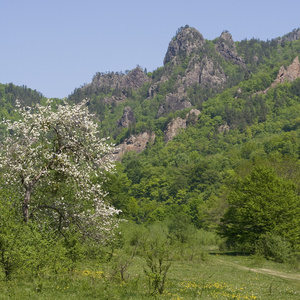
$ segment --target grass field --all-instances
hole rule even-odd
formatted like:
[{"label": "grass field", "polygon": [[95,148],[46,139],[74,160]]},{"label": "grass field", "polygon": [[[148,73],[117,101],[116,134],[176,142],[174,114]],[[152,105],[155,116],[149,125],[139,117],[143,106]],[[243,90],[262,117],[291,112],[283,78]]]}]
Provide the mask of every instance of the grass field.
[{"label": "grass field", "polygon": [[289,299],[300,299],[300,272],[295,265],[280,264],[249,256],[215,254],[209,256],[204,260],[183,261],[177,260],[172,261],[167,276],[163,294],[153,293],[153,289],[149,288],[149,281],[144,272],[145,262],[143,258],[136,256],[128,267],[123,273],[125,281],[120,279],[118,268],[113,268],[111,263],[104,264],[96,261],[86,262],[76,270],[55,276],[43,276],[32,278],[16,277],[9,281],[0,281],[0,299],[78,299],[188,299],[278,299],[282,300]]}]

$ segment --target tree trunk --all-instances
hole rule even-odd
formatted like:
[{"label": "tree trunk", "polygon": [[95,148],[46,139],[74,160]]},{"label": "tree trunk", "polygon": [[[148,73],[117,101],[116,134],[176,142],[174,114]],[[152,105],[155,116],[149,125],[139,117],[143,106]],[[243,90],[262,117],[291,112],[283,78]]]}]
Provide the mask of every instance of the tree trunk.
[{"label": "tree trunk", "polygon": [[23,205],[23,217],[25,222],[28,222],[29,220],[29,207],[31,192],[31,188],[27,188],[25,192],[24,200]]}]

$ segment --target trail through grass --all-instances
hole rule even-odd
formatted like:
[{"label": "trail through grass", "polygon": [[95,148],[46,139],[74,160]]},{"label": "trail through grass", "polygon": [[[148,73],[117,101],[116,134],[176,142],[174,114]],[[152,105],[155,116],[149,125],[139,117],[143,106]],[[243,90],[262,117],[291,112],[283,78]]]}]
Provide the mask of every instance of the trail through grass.
[{"label": "trail through grass", "polygon": [[249,268],[236,264],[238,263],[228,262],[219,259],[218,261],[219,261],[222,263],[234,266],[237,268],[263,274],[271,275],[280,277],[295,280],[300,280],[300,274],[292,273],[288,273],[280,271],[262,268]]},{"label": "trail through grass", "polygon": [[10,282],[0,281],[0,300],[58,299],[62,300],[79,299],[96,299],[113,300],[122,299],[126,300],[159,299],[165,300],[226,299],[245,299],[277,300],[300,299],[300,272],[288,265],[280,264],[248,256],[210,255],[205,261],[201,260],[173,260],[167,277],[166,287],[163,294],[149,295],[149,283],[144,273],[145,261],[140,257],[136,257],[128,270],[128,276],[124,282],[112,271],[110,263],[103,263],[95,261],[90,261],[83,264],[80,269],[68,273],[55,276],[46,276],[38,279],[22,278],[14,278]]}]

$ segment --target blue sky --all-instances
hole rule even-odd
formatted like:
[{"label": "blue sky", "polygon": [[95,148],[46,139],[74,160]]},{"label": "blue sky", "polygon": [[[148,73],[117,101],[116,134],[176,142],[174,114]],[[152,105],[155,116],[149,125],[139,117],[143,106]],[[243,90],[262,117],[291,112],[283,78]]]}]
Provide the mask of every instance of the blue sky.
[{"label": "blue sky", "polygon": [[300,0],[204,0],[171,0],[154,0],[150,1],[134,0],[0,0],[0,26],[1,30],[0,49],[1,64],[0,69],[0,83],[12,82],[17,85],[26,85],[41,92],[44,96],[62,98],[68,96],[75,88],[91,81],[94,74],[98,72],[131,70],[138,65],[151,71],[163,65],[163,60],[169,43],[179,27],[188,25],[200,31],[205,38],[211,40],[219,36],[223,30],[228,30],[236,41],[253,37],[265,40],[281,36],[300,26]]}]

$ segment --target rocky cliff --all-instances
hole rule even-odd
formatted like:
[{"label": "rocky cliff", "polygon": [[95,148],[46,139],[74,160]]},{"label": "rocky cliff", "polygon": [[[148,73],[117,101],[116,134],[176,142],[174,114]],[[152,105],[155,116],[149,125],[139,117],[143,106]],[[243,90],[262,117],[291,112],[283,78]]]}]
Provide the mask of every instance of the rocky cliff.
[{"label": "rocky cliff", "polygon": [[258,92],[258,94],[260,93],[264,93],[265,95],[269,89],[274,87],[280,83],[283,83],[287,81],[291,82],[295,80],[300,77],[300,65],[298,56],[293,60],[292,64],[287,67],[281,66],[278,73],[276,78],[269,88],[266,89],[266,90]]},{"label": "rocky cliff", "polygon": [[139,153],[144,150],[149,143],[153,143],[155,140],[155,133],[144,132],[136,135],[132,135],[128,138],[122,143],[118,145],[117,146],[113,155],[113,159],[117,161],[121,160],[122,156],[127,152],[132,151]]},{"label": "rocky cliff", "polygon": [[109,104],[113,102],[119,103],[125,101],[128,97],[128,91],[133,90],[137,90],[145,83],[151,81],[151,80],[143,71],[139,66],[128,73],[129,74],[117,73],[119,72],[101,73],[99,72],[95,74],[91,83],[86,85],[81,88],[83,93],[92,94],[104,94],[113,93],[111,96],[103,98],[104,103]]},{"label": "rocky cliff", "polygon": [[[164,60],[164,64],[167,70],[166,75],[162,77],[160,81],[153,83],[149,90],[149,98],[154,97],[159,90],[161,85],[168,80],[168,72],[171,73],[173,69],[184,61],[188,61],[187,66],[184,72],[178,75],[173,87],[173,92],[166,95],[164,100],[159,107],[157,115],[159,117],[165,115],[170,112],[184,109],[192,106],[191,100],[189,99],[188,90],[191,87],[198,86],[204,89],[210,89],[221,90],[225,85],[227,81],[227,77],[222,67],[214,57],[219,55],[216,49],[211,49],[201,34],[194,28],[186,27],[181,29],[179,33],[173,38],[168,47]],[[223,46],[225,53],[230,53],[230,59],[236,63],[243,64],[243,60],[236,55],[234,44],[232,40],[231,48]],[[222,37],[223,44],[228,43],[227,36]],[[219,50],[222,47],[220,42]]]},{"label": "rocky cliff", "polygon": [[[90,98],[90,109],[96,111],[103,119],[113,117],[114,121],[109,130],[116,136],[116,140],[124,139],[122,134],[130,134],[130,132],[144,132],[128,138],[119,146],[119,150],[115,154],[115,158],[119,159],[126,151],[142,152],[147,145],[155,140],[155,135],[149,132],[153,130],[164,130],[164,142],[172,140],[177,134],[189,124],[197,123],[199,112],[190,113],[184,118],[175,117],[164,129],[165,120],[149,120],[164,117],[168,117],[170,113],[190,108],[195,107],[202,107],[203,102],[229,87],[237,86],[240,81],[249,78],[250,71],[255,75],[256,70],[260,68],[259,63],[264,64],[264,59],[268,60],[278,46],[278,55],[289,46],[281,42],[292,42],[300,38],[300,28],[269,43],[253,39],[250,43],[235,43],[230,33],[226,30],[217,38],[211,41],[205,40],[202,34],[194,28],[187,26],[180,28],[169,44],[163,62],[163,66],[146,75],[139,66],[128,73],[97,73],[93,78],[92,82],[78,89],[77,99]],[[269,88],[286,81],[293,81],[300,76],[300,64],[297,56],[289,67],[281,67],[275,80]],[[232,124],[228,122],[215,128],[220,134],[231,130]],[[243,94],[242,89],[238,88],[236,98]],[[298,47],[296,42],[289,48]],[[130,128],[127,132],[121,128]],[[267,93],[267,89],[259,93]],[[149,130],[147,124],[151,124]],[[122,104],[123,114],[121,109]]]},{"label": "rocky cliff", "polygon": [[197,53],[202,48],[205,43],[205,41],[201,33],[195,29],[190,27],[186,27],[180,31],[172,40],[169,44],[164,60],[164,65],[172,61],[175,64],[179,63],[181,58],[188,57],[193,53]]},{"label": "rocky cliff", "polygon": [[295,29],[291,32],[285,35],[284,36],[277,39],[279,43],[289,41],[287,42],[298,40],[300,39],[300,28],[296,29]]},{"label": "rocky cliff", "polygon": [[220,54],[222,56],[228,61],[232,61],[232,62],[241,66],[245,67],[245,63],[243,59],[237,55],[236,48],[233,40],[231,35],[228,31],[224,31],[218,39],[218,40],[216,44],[216,49]]},{"label": "rocky cliff", "polygon": [[99,88],[104,89],[104,88],[115,89],[123,90],[124,89],[128,89],[132,88],[132,89],[136,90],[142,86],[146,82],[152,80],[145,74],[141,68],[137,67],[131,71],[127,74],[119,73],[113,73],[115,72],[105,74],[103,73],[97,73],[92,80],[91,84],[85,86],[84,88],[92,87],[95,91]]},{"label": "rocky cliff", "polygon": [[287,81],[291,82],[300,77],[300,66],[299,59],[297,56],[292,63],[291,65],[290,65],[286,68],[283,66],[282,65],[278,73],[277,77],[270,87],[272,87],[276,86],[278,83],[282,83],[286,81]]},{"label": "rocky cliff", "polygon": [[192,109],[186,116],[187,117],[183,119],[179,117],[175,118],[172,119],[170,123],[169,122],[166,129],[164,132],[164,141],[167,142],[171,140],[178,134],[181,129],[185,129],[186,128],[188,123],[196,123],[201,112],[200,111],[196,109]]},{"label": "rocky cliff", "polygon": [[136,121],[135,119],[133,110],[129,106],[125,106],[123,112],[123,114],[121,118],[118,122],[118,127],[121,127],[128,128],[130,124],[135,122]]}]

